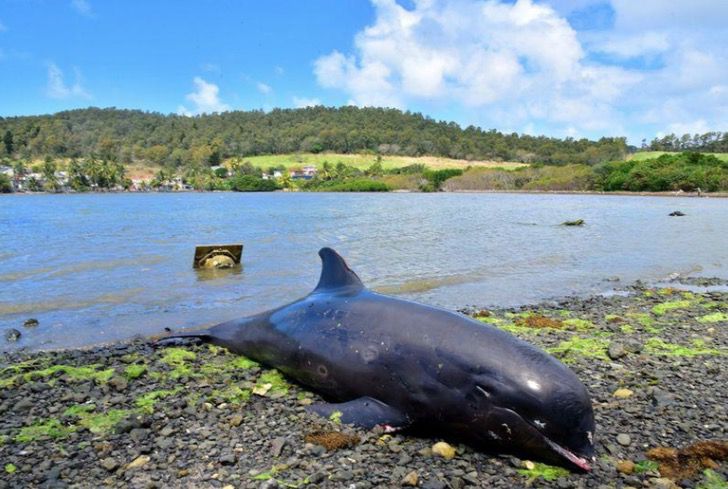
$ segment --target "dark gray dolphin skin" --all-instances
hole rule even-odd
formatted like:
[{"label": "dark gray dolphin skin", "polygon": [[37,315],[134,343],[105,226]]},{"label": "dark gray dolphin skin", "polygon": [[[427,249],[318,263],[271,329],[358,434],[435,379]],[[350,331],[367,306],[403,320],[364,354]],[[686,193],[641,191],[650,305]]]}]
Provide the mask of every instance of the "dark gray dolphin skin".
[{"label": "dark gray dolphin skin", "polygon": [[479,448],[531,457],[576,470],[589,471],[594,457],[593,439],[595,426],[590,398],[586,389],[573,372],[553,357],[504,331],[446,310],[377,294],[365,288],[357,276],[334,250],[324,247],[319,253],[323,266],[318,286],[308,296],[282,307],[250,317],[223,323],[206,330],[173,335],[166,338],[192,336],[239,353],[276,369],[335,403],[310,406],[312,411],[327,417],[338,411],[342,422],[368,428],[379,426],[394,430],[414,426],[461,439]]}]

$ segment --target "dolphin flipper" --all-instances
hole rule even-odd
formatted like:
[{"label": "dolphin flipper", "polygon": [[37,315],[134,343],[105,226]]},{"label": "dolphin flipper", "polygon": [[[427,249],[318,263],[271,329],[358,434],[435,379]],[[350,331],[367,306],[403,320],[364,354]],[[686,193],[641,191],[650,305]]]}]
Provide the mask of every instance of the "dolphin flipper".
[{"label": "dolphin flipper", "polygon": [[394,431],[404,428],[411,423],[407,416],[396,409],[376,399],[369,397],[362,397],[354,400],[342,403],[324,403],[312,405],[308,409],[318,415],[332,419],[336,419],[345,424],[350,424],[368,429],[378,426],[382,426],[386,429]]}]

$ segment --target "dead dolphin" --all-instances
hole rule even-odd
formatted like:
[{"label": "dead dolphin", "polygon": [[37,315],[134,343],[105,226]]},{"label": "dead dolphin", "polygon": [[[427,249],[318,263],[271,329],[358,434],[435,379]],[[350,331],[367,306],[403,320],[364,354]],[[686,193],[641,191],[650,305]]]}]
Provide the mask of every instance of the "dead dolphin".
[{"label": "dead dolphin", "polygon": [[223,323],[206,330],[179,334],[168,337],[197,337],[275,368],[335,403],[310,406],[311,410],[326,417],[338,411],[341,422],[369,428],[379,425],[389,429],[423,426],[444,435],[456,436],[478,447],[532,457],[571,468],[588,471],[594,458],[594,419],[589,393],[570,369],[547,353],[499,329],[446,310],[377,294],[365,288],[358,277],[334,250],[324,247],[319,253],[323,263],[320,280],[314,291],[296,302],[250,317]]}]

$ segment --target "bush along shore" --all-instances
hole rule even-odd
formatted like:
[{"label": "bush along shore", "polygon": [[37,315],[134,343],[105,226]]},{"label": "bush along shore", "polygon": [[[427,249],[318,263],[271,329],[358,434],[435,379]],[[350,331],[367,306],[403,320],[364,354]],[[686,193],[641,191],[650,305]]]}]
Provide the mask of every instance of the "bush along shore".
[{"label": "bush along shore", "polygon": [[287,382],[279,373],[216,347],[191,343],[157,348],[147,339],[83,350],[4,354],[0,371],[0,487],[191,487],[250,488],[301,487],[359,488],[415,486],[424,488],[513,487],[671,488],[676,487],[725,488],[728,469],[728,292],[692,293],[680,289],[630,288],[628,295],[574,299],[509,310],[467,310],[478,320],[509,331],[549,351],[573,368],[592,394],[597,425],[597,462],[590,474],[575,474],[534,461],[484,454],[449,439],[359,430],[305,413],[305,406],[320,400],[318,396]]}]

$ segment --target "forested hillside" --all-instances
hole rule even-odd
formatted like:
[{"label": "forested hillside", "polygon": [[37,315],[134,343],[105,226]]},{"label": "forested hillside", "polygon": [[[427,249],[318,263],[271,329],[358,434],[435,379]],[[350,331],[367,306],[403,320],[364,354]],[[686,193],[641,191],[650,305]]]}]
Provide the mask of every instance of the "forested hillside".
[{"label": "forested hillside", "polygon": [[390,109],[346,107],[338,108],[313,107],[311,108],[245,112],[239,111],[191,117],[127,110],[93,108],[61,112],[53,115],[0,118],[0,157],[28,159],[93,157],[123,163],[142,161],[172,167],[191,165],[215,165],[227,158],[266,154],[331,152],[413,156],[432,155],[450,158],[531,162],[547,164],[593,164],[623,159],[628,150],[625,138],[603,138],[597,141],[554,138],[502,133],[470,126],[464,129],[455,123],[439,122],[419,114]]}]

